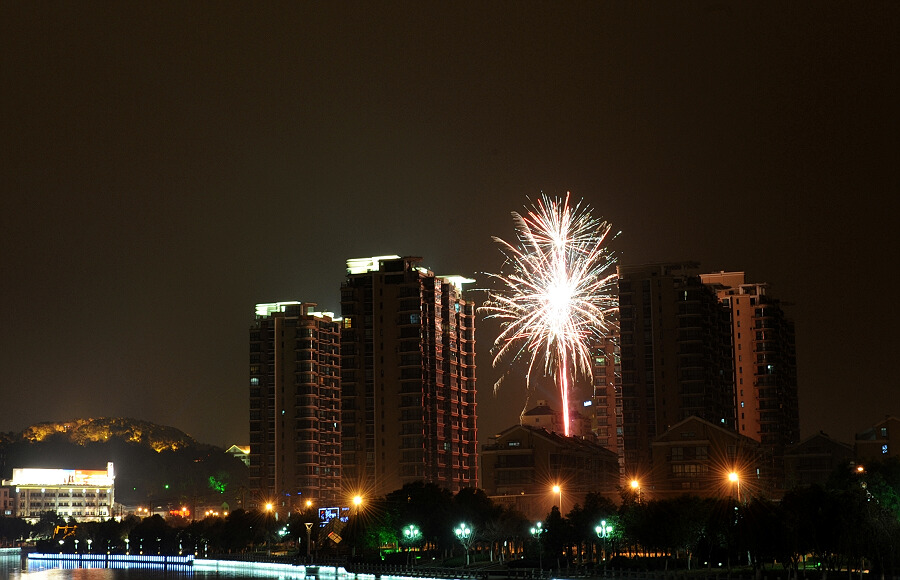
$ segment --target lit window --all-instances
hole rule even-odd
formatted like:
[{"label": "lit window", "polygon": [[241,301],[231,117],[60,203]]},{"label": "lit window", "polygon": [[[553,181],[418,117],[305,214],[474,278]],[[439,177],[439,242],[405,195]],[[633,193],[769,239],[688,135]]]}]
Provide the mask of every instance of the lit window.
[{"label": "lit window", "polygon": [[883,454],[887,454],[888,452],[888,446],[889,445],[886,444],[882,445],[882,452]]}]

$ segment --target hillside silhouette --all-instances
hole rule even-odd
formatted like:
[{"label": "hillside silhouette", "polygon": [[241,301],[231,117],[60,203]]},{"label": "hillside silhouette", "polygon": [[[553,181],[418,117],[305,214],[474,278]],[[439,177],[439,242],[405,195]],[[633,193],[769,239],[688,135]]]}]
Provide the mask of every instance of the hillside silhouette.
[{"label": "hillside silhouette", "polygon": [[116,502],[129,506],[150,506],[159,509],[186,505],[193,510],[226,504],[232,509],[241,507],[247,487],[247,467],[220,447],[200,443],[177,428],[157,425],[147,421],[125,418],[91,418],[60,422],[49,422],[33,425],[16,434],[7,433],[0,437],[0,473],[3,479],[10,479],[13,469],[21,467],[106,470],[107,462],[114,462],[116,478]]}]

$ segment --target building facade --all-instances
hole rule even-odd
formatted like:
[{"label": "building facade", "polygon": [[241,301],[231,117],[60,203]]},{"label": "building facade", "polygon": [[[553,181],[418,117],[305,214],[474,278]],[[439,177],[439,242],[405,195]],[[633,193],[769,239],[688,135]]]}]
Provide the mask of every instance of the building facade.
[{"label": "building facade", "polygon": [[764,495],[771,492],[770,482],[765,477],[763,468],[767,461],[765,451],[759,442],[738,434],[731,428],[724,427],[692,415],[670,428],[652,443],[653,471],[650,477],[640,483],[643,497],[647,499],[665,499],[687,494],[703,497],[731,497],[740,502],[746,502],[753,496]]},{"label": "building facade", "polygon": [[271,502],[279,512],[286,513],[299,509],[310,499],[317,505],[330,504],[344,498],[341,491],[340,370],[340,322],[327,313],[316,312],[314,303],[281,302],[257,305],[255,322],[250,331],[250,417],[250,484],[256,493],[250,504],[256,508]]},{"label": "building facade", "polygon": [[786,315],[779,301],[768,294],[768,285],[761,283],[746,283],[744,272],[720,272],[701,275],[701,280],[716,292],[717,297],[730,313],[735,397],[736,426],[739,433],[762,443],[773,463],[767,467],[774,482],[778,482],[784,479],[784,454],[786,449],[798,443],[800,439],[799,411],[794,329],[793,323]]},{"label": "building facade", "polygon": [[621,395],[622,412],[624,472],[628,478],[639,478],[652,470],[651,442],[674,425],[691,416],[696,416],[727,429],[735,429],[735,414],[729,314],[712,290],[704,284],[696,273],[697,263],[671,263],[627,267],[619,266]]},{"label": "building facade", "polygon": [[341,336],[342,362],[343,469],[345,482],[360,493],[381,495],[420,479],[455,491],[477,485],[477,450],[475,364],[475,303],[463,299],[462,284],[471,280],[455,277],[441,277],[420,266],[421,257],[380,256],[348,260],[347,277],[340,290],[343,327]]},{"label": "building facade", "polygon": [[900,418],[893,416],[889,416],[855,436],[855,451],[857,458],[861,461],[883,460],[892,457],[900,457]]},{"label": "building facade", "polygon": [[12,489],[15,496],[10,502],[14,509],[14,516],[30,520],[37,520],[45,512],[54,512],[65,518],[74,518],[79,521],[104,521],[114,516],[115,488],[115,475],[113,463],[109,462],[106,470],[81,470],[26,468],[13,468],[12,479],[3,481],[3,486]]},{"label": "building facade", "polygon": [[621,388],[621,372],[618,342],[618,336],[605,338],[596,345],[593,350],[592,373],[593,377],[591,398],[589,400],[590,406],[584,409],[590,420],[590,429],[599,444],[618,455],[620,459],[624,458],[624,439]]},{"label": "building facade", "polygon": [[[485,492],[494,502],[519,511],[532,519],[544,517],[554,505],[560,506],[564,515],[576,504],[584,505],[584,496],[589,493],[600,493],[611,499],[616,498],[619,479],[618,456],[602,446],[582,437],[569,437],[541,428],[525,425],[517,425],[504,430],[482,448],[482,486]],[[554,492],[554,486],[558,486],[558,491]]]},{"label": "building facade", "polygon": [[4,485],[0,486],[0,516],[9,517],[15,517],[16,513],[16,495],[14,487],[6,485],[3,481]]},{"label": "building facade", "polygon": [[787,449],[784,454],[785,480],[785,489],[816,484],[824,487],[830,478],[839,467],[847,468],[856,461],[852,445],[831,439],[828,435],[820,432]]}]

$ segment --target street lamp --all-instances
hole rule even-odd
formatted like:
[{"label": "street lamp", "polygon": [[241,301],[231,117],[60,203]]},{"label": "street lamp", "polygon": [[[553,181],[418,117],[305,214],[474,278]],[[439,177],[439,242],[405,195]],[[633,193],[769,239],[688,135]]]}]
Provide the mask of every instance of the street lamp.
[{"label": "street lamp", "polygon": [[403,528],[402,532],[404,541],[407,545],[407,563],[409,563],[411,558],[410,551],[410,547],[418,542],[421,535],[420,531],[416,525],[410,524]]},{"label": "street lamp", "polygon": [[606,555],[606,540],[610,537],[614,527],[610,524],[608,524],[606,520],[601,520],[600,525],[595,527],[595,531],[602,542],[603,546],[602,560],[605,567]]},{"label": "street lamp", "polygon": [[631,480],[630,485],[637,498],[637,503],[641,503],[641,490],[640,483],[636,480]]},{"label": "street lamp", "polygon": [[740,480],[739,475],[733,471],[728,474],[728,478],[730,482],[735,485],[736,489],[737,501],[739,503],[741,502],[740,487]]},{"label": "street lamp", "polygon": [[305,525],[307,541],[306,547],[307,557],[307,562],[309,562],[311,555],[311,530],[313,526],[313,522],[305,522],[304,525]]},{"label": "street lamp", "polygon": [[[355,513],[354,524],[354,529],[358,532],[359,530],[359,512],[363,499],[361,495],[355,495],[353,498],[353,502],[356,507]],[[358,540],[358,534],[356,539],[354,539],[354,543],[352,547],[351,556],[355,557],[356,548],[356,544]]]},{"label": "street lamp", "polygon": [[465,523],[461,523],[458,527],[453,530],[456,536],[465,549],[466,553],[466,565],[468,566],[470,562],[469,559],[469,548],[473,539],[473,530]]},{"label": "street lamp", "polygon": [[537,522],[530,530],[531,535],[537,539],[539,548],[539,566],[542,571],[542,549],[541,536],[544,531],[542,526],[542,522]]},{"label": "street lamp", "polygon": [[86,540],[88,545],[88,552],[90,553],[93,540],[89,538],[89,539]]},{"label": "street lamp", "polygon": [[562,489],[560,485],[556,484],[552,488],[553,493],[558,495],[559,499],[559,503],[558,505],[561,516],[563,514],[562,501]]}]

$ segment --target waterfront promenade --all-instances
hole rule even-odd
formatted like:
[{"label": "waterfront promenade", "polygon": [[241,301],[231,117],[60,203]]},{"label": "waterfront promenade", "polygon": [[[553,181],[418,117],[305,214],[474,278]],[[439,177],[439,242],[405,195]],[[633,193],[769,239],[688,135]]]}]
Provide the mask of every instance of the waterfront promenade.
[{"label": "waterfront promenade", "polygon": [[[757,570],[741,569],[705,568],[689,570],[653,570],[579,567],[547,570],[525,567],[518,568],[501,563],[481,563],[466,567],[449,567],[438,564],[403,565],[339,562],[305,564],[285,557],[257,558],[198,558],[192,555],[176,556],[105,554],[71,554],[24,552],[17,548],[0,549],[0,556],[20,558],[23,570],[33,571],[49,569],[105,568],[114,569],[150,569],[221,574],[225,576],[262,578],[266,577],[305,580],[396,580],[405,579],[428,580],[827,580],[831,575],[820,570],[805,570],[792,573],[783,568]],[[847,578],[846,572],[834,573],[834,578]],[[870,575],[855,573],[852,578],[864,579]]]}]

